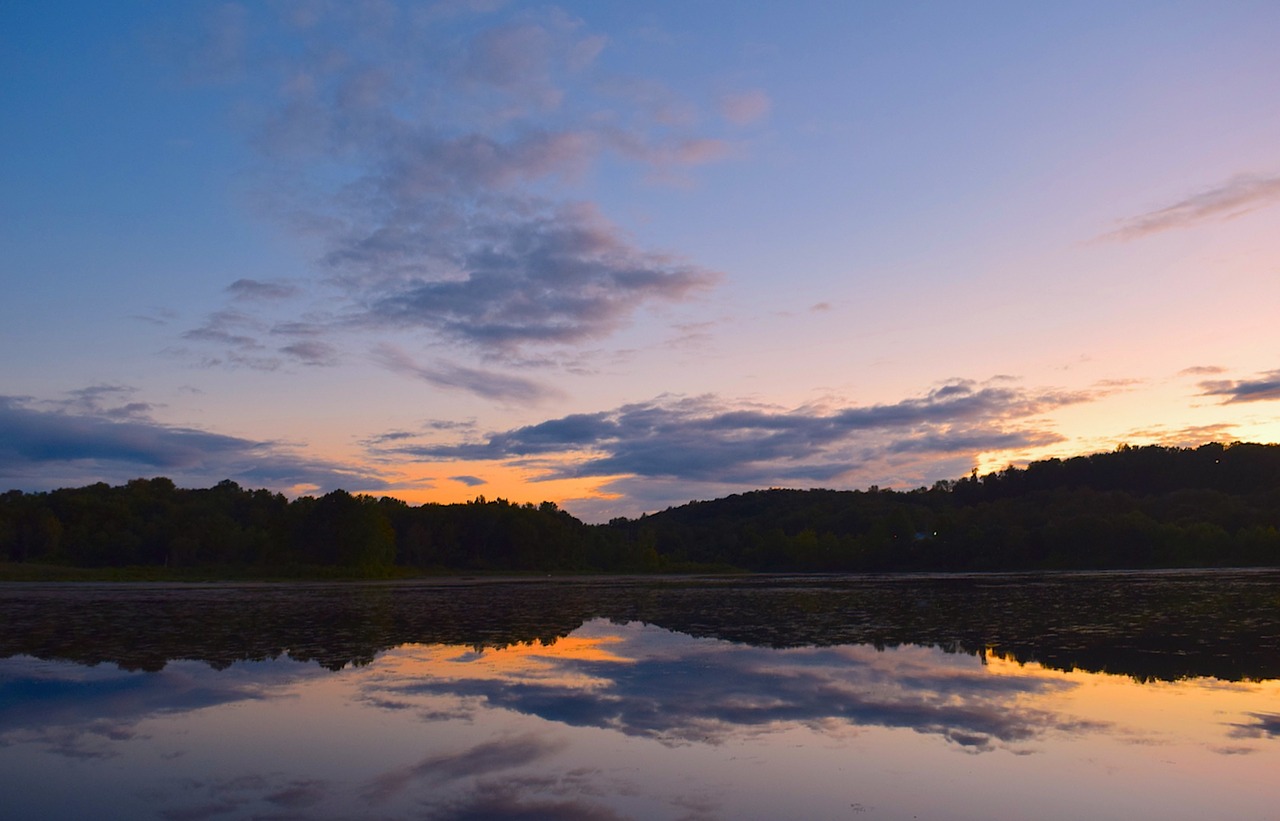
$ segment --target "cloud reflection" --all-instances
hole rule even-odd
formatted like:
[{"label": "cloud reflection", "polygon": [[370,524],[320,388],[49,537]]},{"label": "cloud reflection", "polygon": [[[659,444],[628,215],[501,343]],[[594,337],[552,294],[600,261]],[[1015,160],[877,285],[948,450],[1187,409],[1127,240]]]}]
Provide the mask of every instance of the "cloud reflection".
[{"label": "cloud reflection", "polygon": [[515,656],[502,663],[487,658],[507,651],[488,651],[475,657],[480,664],[472,675],[467,663],[430,667],[430,676],[378,685],[400,698],[423,694],[482,699],[486,704],[574,726],[602,727],[675,745],[697,742],[719,744],[733,738],[796,724],[817,727],[831,724],[904,728],[942,737],[964,749],[981,751],[1034,739],[1052,730],[1085,730],[1087,726],[1017,702],[1021,696],[1071,688],[1071,683],[1029,675],[988,675],[973,656],[948,655],[932,648],[910,647],[884,653],[867,646],[775,650],[749,647],[712,639],[697,639],[634,623],[620,627],[600,621],[587,624],[575,637],[616,632],[608,658],[522,649],[523,666]]},{"label": "cloud reflection", "polygon": [[31,742],[59,756],[77,759],[114,757],[117,753],[115,742],[128,741],[139,736],[138,724],[147,719],[233,703],[274,697],[282,686],[301,678],[319,674],[308,665],[241,664],[219,676],[209,676],[205,665],[195,662],[175,661],[159,672],[146,674],[108,669],[37,662],[33,668],[10,663],[0,667],[0,745]]},{"label": "cloud reflection", "polygon": [[550,740],[534,734],[528,734],[517,737],[498,739],[477,745],[465,751],[433,754],[410,766],[385,773],[374,779],[362,792],[362,797],[374,803],[383,803],[417,782],[446,782],[526,766],[564,749],[568,744],[562,740]]},{"label": "cloud reflection", "polygon": [[1249,723],[1237,723],[1230,725],[1234,728],[1231,733],[1232,737],[1241,738],[1280,738],[1280,713],[1250,713],[1249,718],[1253,720]]}]

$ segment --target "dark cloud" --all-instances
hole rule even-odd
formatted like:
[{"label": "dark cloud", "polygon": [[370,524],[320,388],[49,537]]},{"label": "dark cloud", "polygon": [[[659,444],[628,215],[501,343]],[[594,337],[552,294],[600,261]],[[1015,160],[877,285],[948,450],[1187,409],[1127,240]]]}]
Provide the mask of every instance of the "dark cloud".
[{"label": "dark cloud", "polygon": [[501,784],[492,784],[463,799],[446,803],[433,809],[432,817],[446,821],[543,821],[548,818],[562,821],[624,821],[632,816],[622,815],[606,806],[581,799],[546,799],[525,797],[516,790]]},{"label": "dark cloud", "polygon": [[237,300],[278,300],[293,297],[299,292],[296,285],[278,282],[266,282],[242,278],[229,285],[226,290]]},{"label": "dark cloud", "polygon": [[941,386],[922,397],[888,404],[827,410],[800,409],[789,411],[732,408],[714,398],[664,398],[604,412],[572,415],[491,435],[482,442],[401,445],[391,450],[403,455],[441,459],[505,460],[589,455],[571,465],[554,467],[556,476],[627,476],[763,486],[789,481],[829,481],[871,459],[907,453],[942,455],[1037,447],[1060,441],[1058,434],[1035,423],[1036,418],[1059,407],[1089,400],[1090,394],[1049,391],[1032,392],[1007,386],[958,381]]},{"label": "dark cloud", "polygon": [[[284,781],[280,772],[222,777],[189,778],[178,781],[179,795],[174,799],[185,803],[159,810],[159,817],[173,821],[199,821],[206,818],[231,817],[251,817],[257,819],[299,819],[313,817],[313,812],[303,812],[341,796],[331,782],[318,779],[295,779]],[[158,789],[149,798],[153,803],[165,793]]]},{"label": "dark cloud", "polygon": [[1101,238],[1109,240],[1126,241],[1173,229],[1195,226],[1213,220],[1227,220],[1280,202],[1280,176],[1239,175],[1218,186],[1165,207],[1123,220],[1118,228]]},{"label": "dark cloud", "polygon": [[391,371],[412,377],[442,388],[463,390],[488,399],[525,404],[532,404],[557,395],[557,392],[534,381],[515,376],[459,366],[447,363],[440,363],[433,367],[419,365],[406,353],[390,345],[381,345],[372,352],[374,360]]},{"label": "dark cloud", "polygon": [[[461,252],[457,264],[468,273],[462,279],[414,279],[390,289],[374,301],[360,321],[380,327],[431,328],[448,337],[483,348],[510,350],[529,343],[573,343],[612,332],[642,303],[657,300],[677,301],[713,283],[718,275],[663,255],[640,251],[621,238],[618,231],[591,205],[577,204],[515,220],[495,221],[483,227],[490,241],[483,246]],[[379,256],[388,250],[384,244],[377,249]],[[397,258],[404,248],[392,247]]]},{"label": "dark cloud", "polygon": [[420,434],[410,431],[391,431],[374,435],[362,440],[365,445],[370,446],[382,444],[389,442],[401,441],[418,437]]},{"label": "dark cloud", "polygon": [[1248,713],[1251,723],[1236,723],[1229,725],[1233,728],[1230,735],[1237,738],[1280,738],[1280,713]]},{"label": "dark cloud", "polygon": [[452,419],[446,420],[438,419],[436,420],[430,420],[424,424],[424,428],[435,431],[462,431],[467,432],[475,430],[476,424],[474,420],[456,420]]},{"label": "dark cloud", "polygon": [[280,352],[288,355],[307,365],[326,366],[335,364],[337,360],[337,348],[327,343],[316,340],[303,340],[280,348]]},{"label": "dark cloud", "polygon": [[291,809],[304,809],[323,802],[331,795],[331,788],[327,781],[316,779],[298,779],[288,783],[275,792],[265,796],[265,800],[275,805]]},{"label": "dark cloud", "polygon": [[483,478],[469,475],[455,475],[448,478],[452,481],[459,482],[465,484],[470,487],[474,487],[483,485],[487,483]]},{"label": "dark cloud", "polygon": [[1224,404],[1272,400],[1280,400],[1280,370],[1273,370],[1259,375],[1257,378],[1249,380],[1209,380],[1200,383],[1201,395],[1221,397]]},{"label": "dark cloud", "polygon": [[1052,431],[1042,430],[1016,430],[1012,431],[964,431],[922,435],[896,441],[887,449],[892,453],[946,454],[960,452],[977,452],[1014,450],[1045,446],[1064,441],[1064,437]]},{"label": "dark cloud", "polygon": [[[138,414],[121,417],[109,411],[102,414],[47,411],[31,408],[29,402],[11,397],[0,397],[0,481],[27,488],[38,482],[43,487],[89,484],[98,481],[120,483],[144,474],[161,473],[184,485],[210,485],[228,477],[248,484],[282,489],[311,484],[327,490],[338,488],[382,489],[386,483],[373,475],[317,460],[307,459],[276,443],[249,440],[195,429],[161,424]],[[112,386],[100,387],[93,396],[110,395],[119,389]]]}]

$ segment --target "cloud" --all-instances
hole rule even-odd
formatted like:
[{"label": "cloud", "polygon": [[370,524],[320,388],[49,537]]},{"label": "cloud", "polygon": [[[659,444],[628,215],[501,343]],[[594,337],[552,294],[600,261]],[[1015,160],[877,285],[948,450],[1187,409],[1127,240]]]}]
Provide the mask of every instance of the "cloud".
[{"label": "cloud", "polygon": [[273,282],[265,282],[249,279],[238,279],[225,289],[237,300],[277,300],[290,298],[298,293],[297,286],[289,283]]},{"label": "cloud", "polygon": [[[460,251],[456,261],[466,273],[462,278],[438,280],[415,277],[400,285],[382,290],[359,320],[367,326],[435,330],[445,337],[489,350],[514,350],[525,344],[571,343],[612,333],[644,302],[681,300],[717,281],[719,275],[665,255],[640,251],[629,245],[593,205],[579,203],[518,220],[493,220],[481,227],[488,240],[486,246]],[[380,242],[375,249],[364,248],[348,256],[403,257],[405,244]],[[412,233],[403,240],[415,244]]]},{"label": "cloud", "polygon": [[470,487],[474,487],[483,485],[487,483],[484,479],[475,476],[467,475],[455,475],[448,478],[452,481],[459,482],[465,484]]},{"label": "cloud", "polygon": [[192,341],[217,343],[236,350],[259,350],[264,347],[255,335],[265,330],[263,323],[255,317],[237,310],[225,309],[210,314],[203,325],[185,332],[183,338]]},{"label": "cloud", "polygon": [[722,117],[735,125],[746,125],[759,121],[768,115],[772,107],[772,102],[768,94],[762,90],[755,89],[726,95],[720,99],[719,110]]},{"label": "cloud", "polygon": [[66,401],[49,403],[62,410],[73,413],[98,415],[113,420],[144,418],[156,407],[148,402],[125,401],[136,393],[137,389],[129,386],[100,384],[68,392],[72,398]]},{"label": "cloud", "polygon": [[420,458],[484,460],[542,460],[551,476],[626,476],[752,486],[832,481],[873,459],[890,459],[899,454],[942,456],[1039,447],[1062,439],[1035,419],[1054,409],[1092,399],[1092,394],[1024,390],[1004,385],[954,381],[921,396],[889,404],[824,409],[802,408],[788,411],[735,406],[713,397],[664,397],[603,412],[575,414],[493,434],[483,440],[432,444],[401,444],[389,450]]},{"label": "cloud", "polygon": [[435,367],[427,367],[417,364],[407,354],[391,345],[384,344],[377,347],[372,353],[373,359],[388,370],[422,380],[437,387],[464,390],[488,399],[525,404],[532,404],[557,395],[556,391],[533,381],[519,377],[464,367],[443,362]]},{"label": "cloud", "polygon": [[[388,334],[427,331],[432,339],[511,359],[523,347],[570,344],[611,334],[649,304],[685,301],[718,282],[722,275],[672,254],[639,246],[593,202],[572,195],[593,168],[608,161],[639,168],[641,180],[735,155],[733,143],[661,116],[650,105],[629,101],[600,80],[594,65],[609,41],[561,10],[515,11],[498,21],[472,17],[472,9],[455,4],[448,13],[424,14],[385,2],[374,19],[352,3],[312,8],[302,17],[284,8],[278,27],[265,20],[235,52],[250,63],[239,88],[248,110],[263,111],[250,142],[266,158],[260,207],[316,246],[315,281],[282,283],[239,278],[227,290],[238,304],[280,302],[319,286],[336,287],[338,310],[322,323],[330,329]],[[232,352],[210,362],[271,369],[285,360],[265,352],[261,337],[270,324],[241,312],[225,310],[185,335],[189,341],[222,347]],[[293,348],[279,353],[311,365],[328,360]],[[729,107],[736,112],[750,108],[750,95]]]},{"label": "cloud", "polygon": [[597,86],[604,95],[621,101],[640,116],[659,125],[678,128],[689,128],[699,120],[697,107],[669,87],[652,79],[614,76],[600,79]]},{"label": "cloud", "polygon": [[325,366],[334,364],[337,360],[337,348],[327,343],[316,340],[304,340],[282,347],[280,352],[293,357],[303,364],[310,365]]},{"label": "cloud", "polygon": [[432,810],[431,817],[447,821],[475,821],[479,819],[558,819],[562,821],[623,821],[634,816],[623,815],[606,806],[580,798],[530,798],[521,791],[539,785],[526,783],[511,784],[499,782],[483,784],[470,795],[458,800],[449,801]]},{"label": "cloud", "polygon": [[1178,376],[1204,376],[1220,374],[1226,371],[1226,368],[1219,366],[1193,366],[1185,368],[1178,372]]},{"label": "cloud", "polygon": [[1241,174],[1218,186],[1159,209],[1122,220],[1118,228],[1100,238],[1105,240],[1128,241],[1169,230],[1191,227],[1215,220],[1228,220],[1280,202],[1280,175],[1268,176]]},{"label": "cloud", "polygon": [[1217,423],[1213,424],[1188,426],[1172,429],[1159,425],[1130,430],[1116,441],[1133,444],[1141,442],[1169,447],[1192,448],[1211,442],[1231,442],[1239,438],[1234,434],[1235,425],[1228,423]]},{"label": "cloud", "polygon": [[[257,441],[155,422],[139,413],[128,414],[52,411],[38,410],[21,398],[0,397],[0,481],[27,488],[92,484],[98,481],[121,483],[144,474],[164,474],[181,485],[210,485],[228,477],[256,487],[287,489],[300,485],[312,485],[324,489],[382,489],[387,483],[368,472],[301,456],[288,447],[273,442]],[[97,397],[120,389],[99,386]]]},{"label": "cloud", "polygon": [[1233,728],[1230,735],[1236,738],[1280,738],[1280,714],[1274,713],[1247,713],[1254,722],[1249,724],[1241,723],[1230,724]]},{"label": "cloud", "polygon": [[[332,330],[315,321],[290,321],[271,324],[262,318],[238,309],[223,309],[209,314],[203,324],[184,333],[183,338],[192,342],[217,344],[225,349],[223,359],[205,359],[204,366],[246,367],[257,370],[274,371],[282,367],[287,359],[308,366],[327,366],[337,364],[339,352],[336,346],[319,338]],[[241,290],[236,299],[244,301],[257,301],[276,299],[250,288]],[[271,351],[267,343],[271,337],[292,337],[297,340]]]},{"label": "cloud", "polygon": [[1280,370],[1273,370],[1259,375],[1255,380],[1214,380],[1202,381],[1199,385],[1202,391],[1201,395],[1223,397],[1222,404],[1275,400],[1280,400]]},{"label": "cloud", "polygon": [[[496,26],[483,31],[470,42],[463,63],[462,76],[468,81],[487,85],[531,102],[543,110],[559,107],[564,95],[552,78],[558,57],[569,58],[571,53],[561,50],[563,44],[557,42],[556,32],[543,25],[531,22],[520,22]],[[577,67],[584,65],[576,52],[570,61]]]},{"label": "cloud", "polygon": [[0,746],[19,741],[38,743],[58,754],[74,758],[106,758],[119,754],[121,743],[140,737],[138,725],[156,716],[180,714],[245,701],[272,698],[299,679],[323,672],[301,667],[279,668],[264,675],[263,671],[226,670],[214,675],[202,663],[178,660],[153,673],[127,672],[110,665],[89,666],[69,665],[48,666],[11,664],[0,675]]},{"label": "cloud", "polygon": [[532,733],[483,743],[464,751],[430,756],[411,766],[382,774],[371,781],[363,792],[363,797],[374,803],[381,803],[402,792],[414,782],[441,783],[526,766],[564,749],[568,743],[561,740],[547,740]]},{"label": "cloud", "polygon": [[[451,668],[450,675],[379,685],[395,698],[429,694],[484,698],[488,705],[574,726],[600,727],[669,744],[694,742],[715,744],[792,725],[827,726],[832,722],[857,726],[899,727],[941,737],[974,753],[1026,742],[1055,730],[1078,731],[1097,728],[1027,705],[1028,697],[1073,686],[1032,674],[990,677],[976,658],[914,645],[883,651],[869,645],[768,649],[672,633],[658,627],[633,622],[624,626],[602,621],[584,625],[575,636],[603,629],[622,638],[609,646],[614,659],[598,660],[548,653],[541,660],[551,671],[540,679],[470,675],[465,662]],[[576,678],[591,682],[590,687],[564,683]]]}]

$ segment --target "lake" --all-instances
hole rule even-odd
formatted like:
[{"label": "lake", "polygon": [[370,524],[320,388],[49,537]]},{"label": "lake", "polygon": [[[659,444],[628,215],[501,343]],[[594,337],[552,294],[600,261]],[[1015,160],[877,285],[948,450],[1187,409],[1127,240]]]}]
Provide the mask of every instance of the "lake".
[{"label": "lake", "polygon": [[110,585],[0,584],[0,792],[5,819],[110,818],[770,819],[1277,818],[1280,809],[1280,573],[1273,571],[1182,571],[1151,573],[847,577],[464,579],[388,584]]}]

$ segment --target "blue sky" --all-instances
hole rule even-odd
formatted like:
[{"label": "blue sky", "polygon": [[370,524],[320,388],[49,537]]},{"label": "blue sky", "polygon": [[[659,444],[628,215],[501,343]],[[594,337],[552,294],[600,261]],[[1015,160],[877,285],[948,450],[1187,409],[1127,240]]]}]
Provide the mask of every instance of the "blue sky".
[{"label": "blue sky", "polygon": [[915,3],[535,3],[475,2],[8,4],[0,14],[0,271],[7,297],[0,305],[0,485],[30,490],[163,474],[195,487],[228,478],[297,495],[342,487],[421,502],[488,496],[560,502],[583,518],[602,519],[757,487],[909,487],[1003,465],[1130,444],[1280,439],[1276,306],[1280,294],[1279,11],[1272,3],[981,4]]}]

